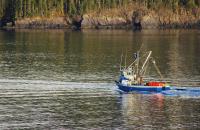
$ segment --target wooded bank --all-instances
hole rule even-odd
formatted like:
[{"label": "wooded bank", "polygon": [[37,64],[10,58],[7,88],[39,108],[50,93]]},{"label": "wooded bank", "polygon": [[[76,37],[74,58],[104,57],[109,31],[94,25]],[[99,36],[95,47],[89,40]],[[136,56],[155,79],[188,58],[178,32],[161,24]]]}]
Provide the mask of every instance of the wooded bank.
[{"label": "wooded bank", "polygon": [[200,22],[200,0],[0,0],[0,25],[5,26],[11,24],[18,27],[39,27],[39,26],[47,28],[50,27],[54,28],[64,27],[68,27],[72,25],[79,26],[100,28],[98,27],[102,26],[120,27],[127,26],[131,26],[140,23],[144,28],[149,26],[154,28],[157,27],[186,27],[199,26]]}]

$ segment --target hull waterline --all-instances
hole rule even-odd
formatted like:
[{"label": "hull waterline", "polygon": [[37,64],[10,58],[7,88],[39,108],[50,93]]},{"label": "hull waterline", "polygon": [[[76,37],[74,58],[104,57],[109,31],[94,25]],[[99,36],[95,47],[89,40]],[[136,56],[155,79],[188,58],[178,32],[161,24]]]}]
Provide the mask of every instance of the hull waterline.
[{"label": "hull waterline", "polygon": [[163,87],[159,86],[151,86],[139,85],[135,85],[127,86],[120,83],[116,83],[116,84],[120,90],[124,91],[125,92],[137,91],[141,91],[156,92],[160,92],[168,90],[170,90],[170,87],[168,86]]}]

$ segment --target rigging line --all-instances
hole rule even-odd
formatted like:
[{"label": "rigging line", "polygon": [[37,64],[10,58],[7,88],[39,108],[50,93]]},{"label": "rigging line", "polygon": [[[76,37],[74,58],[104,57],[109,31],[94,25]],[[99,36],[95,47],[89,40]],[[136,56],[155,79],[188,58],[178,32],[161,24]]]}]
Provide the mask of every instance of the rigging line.
[{"label": "rigging line", "polygon": [[148,67],[149,67],[149,61],[148,61],[145,67],[141,73],[143,73],[140,75],[145,75]]},{"label": "rigging line", "polygon": [[152,58],[152,60],[151,60],[157,72],[160,76],[161,80],[163,80],[163,77],[157,65],[156,64],[155,60]]},{"label": "rigging line", "polygon": [[136,61],[136,60],[130,64],[127,68],[127,69],[131,67]]},{"label": "rigging line", "polygon": [[122,67],[123,55],[123,50],[121,54],[120,65],[120,71],[122,71]]},{"label": "rigging line", "polygon": [[150,57],[152,53],[152,51],[149,51],[149,53],[145,61],[142,66],[141,71],[142,71],[148,61],[151,57]]},{"label": "rigging line", "polygon": [[143,44],[142,42],[139,50],[139,52],[142,50]]}]

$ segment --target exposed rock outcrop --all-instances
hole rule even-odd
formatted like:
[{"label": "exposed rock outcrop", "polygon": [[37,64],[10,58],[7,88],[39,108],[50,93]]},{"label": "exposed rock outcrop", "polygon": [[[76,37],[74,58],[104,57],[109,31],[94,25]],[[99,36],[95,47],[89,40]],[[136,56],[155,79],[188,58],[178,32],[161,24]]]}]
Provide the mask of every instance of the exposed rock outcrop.
[{"label": "exposed rock outcrop", "polygon": [[72,19],[72,23],[70,24],[72,24],[72,28],[75,30],[81,30],[82,23],[83,19],[83,16],[81,15],[76,15],[78,16],[74,16]]},{"label": "exposed rock outcrop", "polygon": [[141,30],[142,28],[142,23],[141,25],[142,19],[142,12],[138,10],[137,11],[133,11],[132,18],[132,25],[134,30]]}]

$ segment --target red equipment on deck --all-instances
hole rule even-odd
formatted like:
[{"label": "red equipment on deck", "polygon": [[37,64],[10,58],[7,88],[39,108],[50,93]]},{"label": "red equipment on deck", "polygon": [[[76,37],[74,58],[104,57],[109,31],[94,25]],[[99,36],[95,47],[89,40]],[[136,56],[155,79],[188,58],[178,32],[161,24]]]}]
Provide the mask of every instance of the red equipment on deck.
[{"label": "red equipment on deck", "polygon": [[164,82],[150,82],[146,83],[146,86],[163,86],[161,87],[165,86],[165,83]]}]

